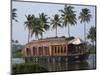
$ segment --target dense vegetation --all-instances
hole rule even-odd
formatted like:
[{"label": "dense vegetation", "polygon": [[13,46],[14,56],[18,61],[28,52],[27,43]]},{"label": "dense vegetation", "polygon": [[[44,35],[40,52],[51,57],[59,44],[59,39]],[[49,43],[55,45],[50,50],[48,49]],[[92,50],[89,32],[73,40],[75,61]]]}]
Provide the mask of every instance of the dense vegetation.
[{"label": "dense vegetation", "polygon": [[22,56],[21,51],[23,47],[24,46],[20,44],[18,40],[12,40],[12,57],[15,58],[21,58]]}]

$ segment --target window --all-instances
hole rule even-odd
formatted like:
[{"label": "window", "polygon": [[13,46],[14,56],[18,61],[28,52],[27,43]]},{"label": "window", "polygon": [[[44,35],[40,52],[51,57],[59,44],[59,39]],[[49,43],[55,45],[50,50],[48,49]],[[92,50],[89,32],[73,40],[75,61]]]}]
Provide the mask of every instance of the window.
[{"label": "window", "polygon": [[30,48],[26,48],[27,57],[28,56],[32,55],[31,54]]},{"label": "window", "polygon": [[64,53],[66,53],[66,47],[64,47]]},{"label": "window", "polygon": [[61,53],[63,53],[63,47],[61,45]]},{"label": "window", "polygon": [[45,55],[48,55],[48,47],[44,47]]},{"label": "window", "polygon": [[57,48],[58,46],[58,53],[60,53],[60,49],[58,45]]},{"label": "window", "polygon": [[57,47],[55,45],[55,53],[57,53]]},{"label": "window", "polygon": [[33,56],[36,55],[36,47],[33,47]]},{"label": "window", "polygon": [[43,55],[43,47],[39,47],[39,55]]}]

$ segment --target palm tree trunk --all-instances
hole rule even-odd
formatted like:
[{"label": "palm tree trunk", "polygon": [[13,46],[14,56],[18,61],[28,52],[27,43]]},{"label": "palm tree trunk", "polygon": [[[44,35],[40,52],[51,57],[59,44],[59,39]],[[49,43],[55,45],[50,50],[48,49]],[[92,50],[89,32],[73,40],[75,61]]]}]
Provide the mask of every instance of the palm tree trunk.
[{"label": "palm tree trunk", "polygon": [[86,44],[86,23],[84,23],[84,41]]},{"label": "palm tree trunk", "polygon": [[38,40],[39,38],[39,36],[37,32],[35,32],[34,35],[35,35],[35,39]]},{"label": "palm tree trunk", "polygon": [[84,43],[85,41],[84,49],[84,53],[86,49],[86,23],[84,23]]},{"label": "palm tree trunk", "polygon": [[41,39],[43,39],[43,34],[41,34]]},{"label": "palm tree trunk", "polygon": [[56,27],[56,38],[57,36],[57,25]]},{"label": "palm tree trunk", "polygon": [[93,48],[94,50],[94,41],[92,41]]},{"label": "palm tree trunk", "polygon": [[68,35],[70,38],[70,28],[68,23]]},{"label": "palm tree trunk", "polygon": [[96,50],[95,47],[95,41],[93,39],[93,49]]},{"label": "palm tree trunk", "polygon": [[28,42],[29,44],[30,36],[30,31],[29,29],[28,38]]},{"label": "palm tree trunk", "polygon": [[39,40],[39,36],[38,35],[36,36],[37,40]]}]

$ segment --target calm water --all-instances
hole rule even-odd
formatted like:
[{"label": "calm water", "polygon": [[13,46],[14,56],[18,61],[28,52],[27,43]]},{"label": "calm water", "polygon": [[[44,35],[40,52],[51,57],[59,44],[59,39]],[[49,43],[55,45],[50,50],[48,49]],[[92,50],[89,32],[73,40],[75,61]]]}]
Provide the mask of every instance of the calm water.
[{"label": "calm water", "polygon": [[77,61],[69,62],[63,63],[65,62],[61,63],[41,63],[42,65],[50,71],[66,71],[77,70],[81,70],[94,69],[96,68],[96,65],[95,54],[91,54],[87,60],[83,61]]},{"label": "calm water", "polygon": [[[42,65],[48,70],[51,71],[66,71],[77,70],[81,70],[94,69],[96,68],[96,63],[95,54],[93,54],[89,55],[89,57],[87,60],[83,61],[76,61],[70,62],[56,63],[58,62],[54,63],[39,63]],[[18,64],[26,62],[23,60],[25,59],[19,58],[14,58],[12,61],[13,64]]]},{"label": "calm water", "polygon": [[18,64],[25,63],[25,60],[22,58],[13,58],[12,60],[12,64]]}]

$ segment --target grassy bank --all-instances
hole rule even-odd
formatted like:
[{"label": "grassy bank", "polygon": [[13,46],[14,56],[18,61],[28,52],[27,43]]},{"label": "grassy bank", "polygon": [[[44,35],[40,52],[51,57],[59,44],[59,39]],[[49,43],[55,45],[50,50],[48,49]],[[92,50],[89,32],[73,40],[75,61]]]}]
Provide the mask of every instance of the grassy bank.
[{"label": "grassy bank", "polygon": [[23,74],[27,73],[25,74],[30,73],[37,73],[44,72],[48,72],[48,70],[43,67],[43,66],[39,64],[29,63],[25,63],[23,64],[15,64],[12,66],[12,70],[13,74]]}]

